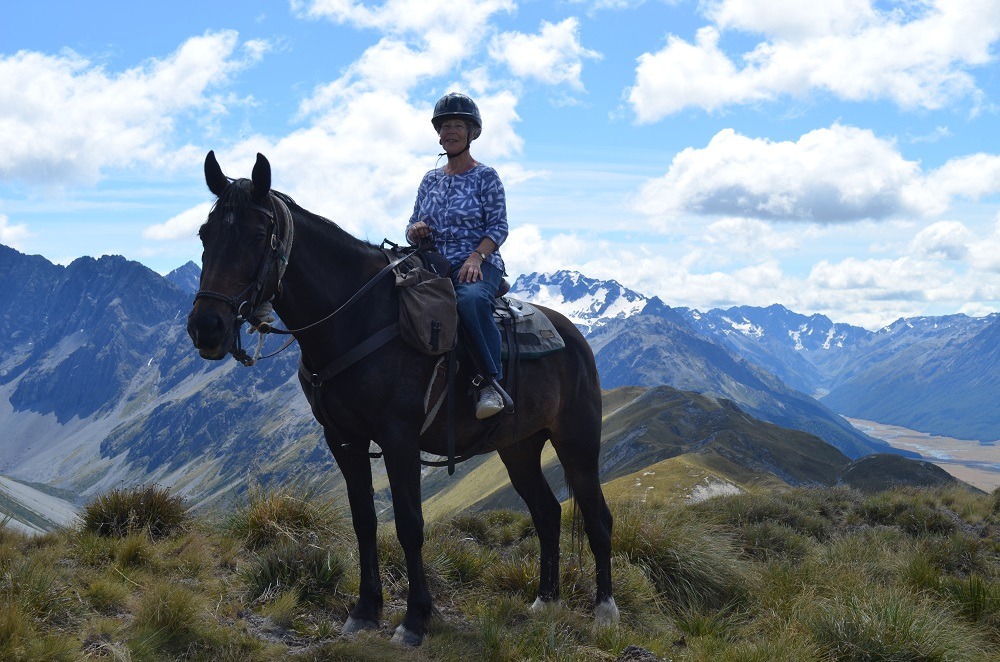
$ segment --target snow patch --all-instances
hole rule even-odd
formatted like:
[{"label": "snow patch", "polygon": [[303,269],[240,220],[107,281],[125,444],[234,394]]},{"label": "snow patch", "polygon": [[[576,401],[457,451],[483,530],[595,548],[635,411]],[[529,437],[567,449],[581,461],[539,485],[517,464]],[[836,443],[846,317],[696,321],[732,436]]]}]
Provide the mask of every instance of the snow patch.
[{"label": "snow patch", "polygon": [[686,499],[687,503],[698,503],[716,497],[740,494],[742,491],[739,487],[727,481],[712,480],[706,476],[704,485],[696,485]]}]

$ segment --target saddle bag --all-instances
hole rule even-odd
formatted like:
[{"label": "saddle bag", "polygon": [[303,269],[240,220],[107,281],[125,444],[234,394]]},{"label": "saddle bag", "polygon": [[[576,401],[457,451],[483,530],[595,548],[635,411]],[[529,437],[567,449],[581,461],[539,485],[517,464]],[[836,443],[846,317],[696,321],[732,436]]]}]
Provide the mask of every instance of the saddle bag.
[{"label": "saddle bag", "polygon": [[457,343],[458,317],[455,289],[450,278],[440,276],[421,267],[414,267],[404,273],[396,272],[396,285],[399,296],[399,318],[400,334],[404,341],[423,353],[430,355],[440,355],[454,349]]}]

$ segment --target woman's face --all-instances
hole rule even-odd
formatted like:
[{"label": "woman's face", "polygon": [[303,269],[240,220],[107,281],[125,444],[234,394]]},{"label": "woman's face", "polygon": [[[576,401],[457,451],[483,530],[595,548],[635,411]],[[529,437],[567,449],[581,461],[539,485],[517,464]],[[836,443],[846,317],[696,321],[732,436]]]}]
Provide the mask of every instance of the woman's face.
[{"label": "woman's face", "polygon": [[440,126],[439,133],[440,143],[446,152],[452,153],[462,151],[468,143],[469,127],[468,123],[462,120],[451,119],[443,122]]}]

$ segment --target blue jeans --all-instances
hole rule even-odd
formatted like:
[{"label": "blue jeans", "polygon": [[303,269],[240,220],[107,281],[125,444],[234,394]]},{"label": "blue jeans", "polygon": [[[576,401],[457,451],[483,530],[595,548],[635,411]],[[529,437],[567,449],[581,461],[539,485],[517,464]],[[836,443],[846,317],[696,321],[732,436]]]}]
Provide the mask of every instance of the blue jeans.
[{"label": "blue jeans", "polygon": [[503,278],[501,270],[485,261],[482,265],[482,280],[472,283],[459,283],[457,279],[458,269],[453,269],[452,278],[456,292],[459,318],[473,347],[482,359],[484,370],[499,381],[502,377],[502,364],[501,360],[502,342],[500,333],[493,319],[494,298]]}]

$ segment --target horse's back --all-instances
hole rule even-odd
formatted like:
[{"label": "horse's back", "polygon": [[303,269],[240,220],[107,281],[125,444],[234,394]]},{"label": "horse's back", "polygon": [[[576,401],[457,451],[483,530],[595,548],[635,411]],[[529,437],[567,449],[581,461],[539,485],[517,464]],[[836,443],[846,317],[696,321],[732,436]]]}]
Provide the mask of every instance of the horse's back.
[{"label": "horse's back", "polygon": [[564,392],[572,393],[577,397],[587,397],[600,399],[600,380],[592,348],[578,328],[564,315],[553,309],[535,304],[531,304],[549,319],[566,344],[564,349],[542,358],[540,362],[547,362],[559,367],[559,378],[562,383],[560,387]]}]

